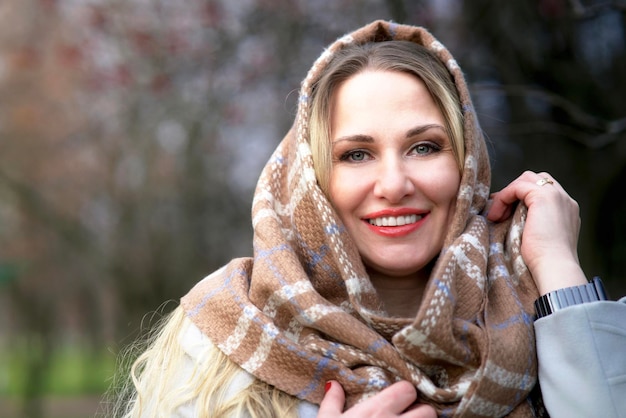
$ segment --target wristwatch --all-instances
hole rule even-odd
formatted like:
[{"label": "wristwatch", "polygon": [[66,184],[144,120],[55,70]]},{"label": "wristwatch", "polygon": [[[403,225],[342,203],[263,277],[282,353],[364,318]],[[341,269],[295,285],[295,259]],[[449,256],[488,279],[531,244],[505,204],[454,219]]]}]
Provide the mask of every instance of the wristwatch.
[{"label": "wristwatch", "polygon": [[590,283],[583,285],[559,289],[548,293],[538,298],[534,303],[537,319],[544,317],[569,306],[596,301],[601,301],[609,299],[603,285],[602,280],[598,277],[594,277]]}]

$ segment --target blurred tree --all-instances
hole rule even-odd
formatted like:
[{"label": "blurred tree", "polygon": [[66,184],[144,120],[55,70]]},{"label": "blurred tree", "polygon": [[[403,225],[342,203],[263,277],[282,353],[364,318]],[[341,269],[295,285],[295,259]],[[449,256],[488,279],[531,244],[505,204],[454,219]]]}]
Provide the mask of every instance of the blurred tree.
[{"label": "blurred tree", "polygon": [[[616,93],[625,89],[624,9],[621,3],[542,0],[502,4],[491,1],[425,0],[347,1],[189,0],[183,3],[160,0],[103,0],[88,2],[73,0],[17,0],[0,3],[0,282],[3,335],[25,335],[33,353],[27,397],[37,400],[46,372],[47,356],[53,346],[71,334],[90,341],[94,346],[109,345],[114,349],[135,339],[145,314],[184,294],[196,281],[233,257],[252,253],[249,209],[255,180],[269,154],[288,129],[295,112],[298,84],[323,47],[337,37],[376,18],[426,26],[449,47],[467,73],[480,117],[494,149],[494,187],[499,187],[527,168],[552,171],[581,204],[583,216],[581,256],[589,271],[626,273],[620,250],[626,247],[626,232],[620,208],[626,208],[623,195],[616,192],[625,179],[624,96]],[[37,402],[28,402],[27,417],[42,413]]]},{"label": "blurred tree", "polygon": [[[85,162],[85,149],[75,136],[75,131],[86,121],[71,98],[76,91],[73,79],[79,58],[52,6],[46,3],[41,5],[46,13],[33,13],[37,4],[28,1],[2,6],[3,35],[1,47],[4,66],[0,88],[2,121],[0,128],[0,186],[3,208],[2,258],[8,263],[20,265],[19,274],[5,288],[9,294],[9,316],[19,328],[19,338],[8,338],[9,342],[25,340],[30,354],[25,387],[25,416],[38,416],[42,408],[38,400],[52,349],[53,338],[60,312],[71,312],[71,306],[61,310],[68,300],[72,301],[89,282],[72,280],[83,275],[82,263],[73,256],[86,240],[85,228],[72,220],[82,200],[80,192],[93,172]],[[83,293],[82,297],[94,302],[98,287]]]},{"label": "blurred tree", "polygon": [[[232,257],[252,253],[248,214],[253,184],[267,156],[287,130],[295,109],[295,89],[309,65],[325,44],[348,28],[333,13],[364,9],[345,2],[325,1],[305,6],[290,2],[195,0],[180,5],[158,0],[120,2],[113,0],[90,2],[28,0],[1,5],[0,76],[2,119],[0,126],[0,172],[2,264],[22,266],[4,289],[9,330],[25,338],[30,359],[25,416],[41,416],[39,399],[52,349],[69,336],[76,335],[98,345],[122,345],[135,339],[144,315],[158,308],[162,302],[180,297],[200,278]],[[372,18],[363,13],[352,18],[351,28]]]},{"label": "blurred tree", "polygon": [[[615,92],[626,91],[626,8],[621,2],[548,0],[509,3],[506,7],[494,1],[463,2],[463,31],[472,48],[462,49],[461,59],[471,65],[463,65],[474,84],[475,99],[482,114],[483,126],[492,139],[495,151],[494,168],[494,186],[501,187],[525,169],[551,172],[580,204],[583,223],[580,242],[581,260],[588,273],[603,275],[614,295],[626,294],[626,264],[623,256],[617,256],[612,249],[625,247],[626,231],[616,209],[626,207],[626,199],[611,182],[625,166],[626,154],[623,145],[626,139],[626,97]],[[608,199],[613,203],[611,207],[600,205]]]}]

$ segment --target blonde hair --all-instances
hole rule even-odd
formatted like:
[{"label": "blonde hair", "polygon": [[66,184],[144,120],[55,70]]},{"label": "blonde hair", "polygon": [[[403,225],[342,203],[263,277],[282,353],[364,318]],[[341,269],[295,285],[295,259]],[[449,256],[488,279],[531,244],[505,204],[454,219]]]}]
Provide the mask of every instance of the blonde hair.
[{"label": "blonde hair", "polygon": [[292,396],[266,383],[254,378],[250,385],[229,398],[227,392],[234,379],[244,371],[212,344],[205,344],[199,357],[193,361],[193,368],[187,377],[180,371],[189,370],[190,358],[181,345],[180,338],[191,324],[181,307],[177,307],[158,327],[148,341],[148,348],[134,361],[130,373],[123,386],[112,395],[116,398],[106,416],[122,418],[157,417],[173,417],[179,408],[195,404],[195,416],[220,418],[235,417],[265,418],[276,417],[297,417],[299,400]]},{"label": "blonde hair", "polygon": [[423,46],[407,41],[387,41],[349,46],[336,53],[322,75],[312,86],[312,93],[309,138],[317,180],[323,191],[327,192],[332,167],[330,126],[332,97],[339,85],[351,77],[367,69],[408,73],[421,79],[444,117],[447,133],[452,143],[453,152],[460,172],[463,168],[465,151],[463,132],[463,117],[460,107],[460,99],[451,75],[443,64],[433,53]]}]

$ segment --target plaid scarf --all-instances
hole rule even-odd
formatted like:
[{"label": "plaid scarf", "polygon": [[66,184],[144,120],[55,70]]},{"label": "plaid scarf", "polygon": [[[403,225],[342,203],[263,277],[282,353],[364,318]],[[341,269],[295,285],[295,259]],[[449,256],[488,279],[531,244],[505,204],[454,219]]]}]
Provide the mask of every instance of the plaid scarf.
[{"label": "plaid scarf", "polygon": [[[481,215],[489,194],[490,170],[486,148],[461,70],[445,47],[423,28],[376,21],[335,41],[316,61],[301,86],[298,111],[294,125],[275,151],[262,172],[253,200],[254,257],[236,259],[198,284],[181,300],[188,317],[233,361],[258,378],[301,399],[319,403],[323,397],[325,381],[338,380],[346,390],[348,407],[403,379],[415,383],[421,402],[431,403],[442,416],[534,416],[529,394],[535,385],[537,370],[533,329],[533,301],[538,295],[531,277],[520,255],[520,243],[525,213],[521,206],[509,222],[493,225]],[[415,318],[392,318],[386,314],[353,242],[317,183],[308,138],[311,87],[336,51],[355,43],[379,42],[393,39],[420,43],[436,53],[451,73],[459,91],[464,118],[465,161],[454,217]]]}]

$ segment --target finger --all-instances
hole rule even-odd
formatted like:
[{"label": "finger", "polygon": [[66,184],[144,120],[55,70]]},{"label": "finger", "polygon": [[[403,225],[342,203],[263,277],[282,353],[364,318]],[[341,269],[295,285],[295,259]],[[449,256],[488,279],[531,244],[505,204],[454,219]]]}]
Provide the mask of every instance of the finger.
[{"label": "finger", "polygon": [[413,384],[407,381],[401,381],[393,384],[375,396],[377,405],[379,405],[383,411],[384,410],[397,414],[403,412],[415,402],[417,398],[417,392]]},{"label": "finger", "polygon": [[[499,222],[505,220],[511,215],[513,207],[518,201],[524,201],[528,207],[531,203],[529,198],[534,193],[540,191],[542,187],[549,187],[560,192],[564,192],[560,184],[547,173],[535,173],[531,171],[526,171],[508,185],[498,192],[492,194],[492,203],[487,214],[487,218],[494,222]],[[542,186],[538,182],[544,178],[549,179],[551,183],[547,183]]]},{"label": "finger", "polygon": [[345,402],[345,394],[342,385],[335,381],[329,381],[326,385],[326,392],[319,408],[318,417],[336,417],[340,416],[344,408]]},{"label": "finger", "polygon": [[553,176],[546,172],[541,172],[536,174],[537,178],[533,179],[535,186],[534,190],[541,190],[545,191],[554,190],[566,194],[568,194],[562,186]]},{"label": "finger", "polygon": [[437,418],[437,413],[434,407],[430,405],[425,404],[421,404],[414,407],[411,407],[409,411],[402,415],[403,418]]},{"label": "finger", "polygon": [[513,205],[520,200],[522,200],[522,196],[520,196],[519,184],[528,181],[527,179],[536,174],[527,171],[499,191],[492,194],[491,196],[492,200],[487,216],[488,219],[494,222],[500,222],[508,218],[512,212]]},{"label": "finger", "polygon": [[486,216],[487,216],[487,219],[493,222],[500,222],[510,217],[513,209],[513,205],[505,203],[500,197],[498,193],[492,194],[492,201]]}]

